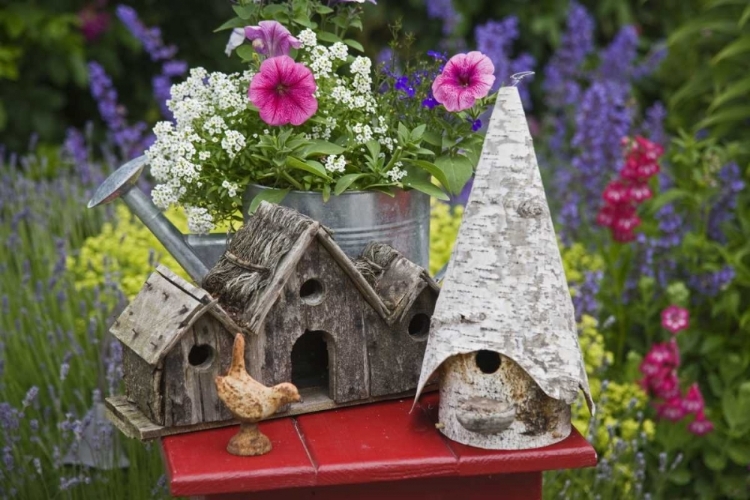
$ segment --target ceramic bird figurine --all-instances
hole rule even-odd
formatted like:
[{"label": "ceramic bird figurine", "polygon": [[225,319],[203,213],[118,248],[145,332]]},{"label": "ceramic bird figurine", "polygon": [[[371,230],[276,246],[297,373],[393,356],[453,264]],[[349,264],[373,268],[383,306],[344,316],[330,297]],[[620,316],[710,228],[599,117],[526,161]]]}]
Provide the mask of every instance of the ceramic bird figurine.
[{"label": "ceramic bird figurine", "polygon": [[240,431],[230,439],[227,450],[231,454],[242,456],[262,455],[269,452],[272,448],[271,441],[258,429],[257,422],[271,416],[282,406],[292,402],[302,401],[297,389],[292,383],[282,383],[270,388],[263,385],[252,378],[246,371],[244,358],[245,348],[244,336],[239,332],[235,337],[233,347],[232,362],[227,374],[215,378],[218,396],[241,424]]}]

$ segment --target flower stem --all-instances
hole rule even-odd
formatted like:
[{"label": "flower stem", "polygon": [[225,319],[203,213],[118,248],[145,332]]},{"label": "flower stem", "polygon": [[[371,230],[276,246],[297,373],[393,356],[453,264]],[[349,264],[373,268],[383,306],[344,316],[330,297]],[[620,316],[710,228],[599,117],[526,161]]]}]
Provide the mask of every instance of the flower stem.
[{"label": "flower stem", "polygon": [[293,178],[285,171],[281,172],[282,177],[288,181],[291,184],[298,190],[303,191],[305,190],[304,187]]}]

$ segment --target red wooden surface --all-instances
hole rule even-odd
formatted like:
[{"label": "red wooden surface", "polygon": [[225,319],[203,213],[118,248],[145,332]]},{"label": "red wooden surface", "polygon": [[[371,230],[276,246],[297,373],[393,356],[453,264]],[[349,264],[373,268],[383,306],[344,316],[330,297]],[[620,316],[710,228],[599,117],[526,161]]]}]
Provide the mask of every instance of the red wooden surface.
[{"label": "red wooden surface", "polygon": [[532,499],[541,497],[541,471],[591,466],[596,464],[595,451],[576,430],[564,441],[544,448],[514,451],[481,450],[452,442],[440,434],[434,426],[437,416],[437,394],[429,394],[423,397],[418,407],[410,414],[411,400],[393,401],[262,422],[260,428],[272,441],[274,448],[269,454],[258,457],[235,457],[224,451],[228,440],[237,430],[236,426],[167,437],[162,440],[164,458],[172,495],[207,495],[217,498],[246,498],[247,495],[225,495],[243,492],[268,492],[251,495],[253,499],[286,499],[309,498],[314,492],[320,500],[387,498],[387,500],[429,498],[458,498],[470,490],[472,499],[481,499],[493,492],[495,497]]}]

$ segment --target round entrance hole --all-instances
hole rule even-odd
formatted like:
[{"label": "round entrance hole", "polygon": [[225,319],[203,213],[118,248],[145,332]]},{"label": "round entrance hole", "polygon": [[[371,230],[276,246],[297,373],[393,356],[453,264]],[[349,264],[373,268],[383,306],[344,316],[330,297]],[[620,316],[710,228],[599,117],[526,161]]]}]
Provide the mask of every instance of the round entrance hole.
[{"label": "round entrance hole", "polygon": [[475,361],[478,368],[485,374],[493,374],[498,370],[501,364],[501,360],[500,356],[497,352],[485,350],[479,350],[475,357]]},{"label": "round entrance hole", "polygon": [[324,293],[324,289],[322,283],[316,279],[309,279],[302,284],[299,294],[303,302],[309,305],[316,305],[323,301]]},{"label": "round entrance hole", "polygon": [[416,313],[412,318],[408,326],[408,331],[409,335],[415,338],[420,339],[425,338],[429,332],[430,326],[430,316],[426,314],[422,313]]},{"label": "round entrance hole", "polygon": [[211,345],[203,344],[200,345],[196,345],[192,347],[188,355],[188,361],[191,366],[198,368],[208,367],[214,359],[214,350]]}]

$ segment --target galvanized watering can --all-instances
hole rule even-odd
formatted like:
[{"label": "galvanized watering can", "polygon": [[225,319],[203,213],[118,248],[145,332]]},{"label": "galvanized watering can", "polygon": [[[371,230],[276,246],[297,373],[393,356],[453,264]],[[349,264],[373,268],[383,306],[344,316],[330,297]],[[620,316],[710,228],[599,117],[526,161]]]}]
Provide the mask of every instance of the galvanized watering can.
[{"label": "galvanized watering can", "polygon": [[[321,193],[291,191],[282,203],[320,222],[332,231],[337,242],[344,252],[355,258],[371,240],[387,243],[400,251],[412,261],[426,268],[429,263],[429,241],[430,201],[428,196],[418,191],[401,191],[393,197],[377,192],[348,192],[331,198],[327,203],[323,203]],[[127,162],[107,178],[97,190],[88,204],[89,208],[108,203],[120,198],[157,238],[192,278],[199,283],[223,253],[229,238],[222,234],[200,235],[183,235],[135,184],[147,162],[145,155]],[[267,188],[260,186],[250,186],[244,195],[245,207],[256,194]]]}]

